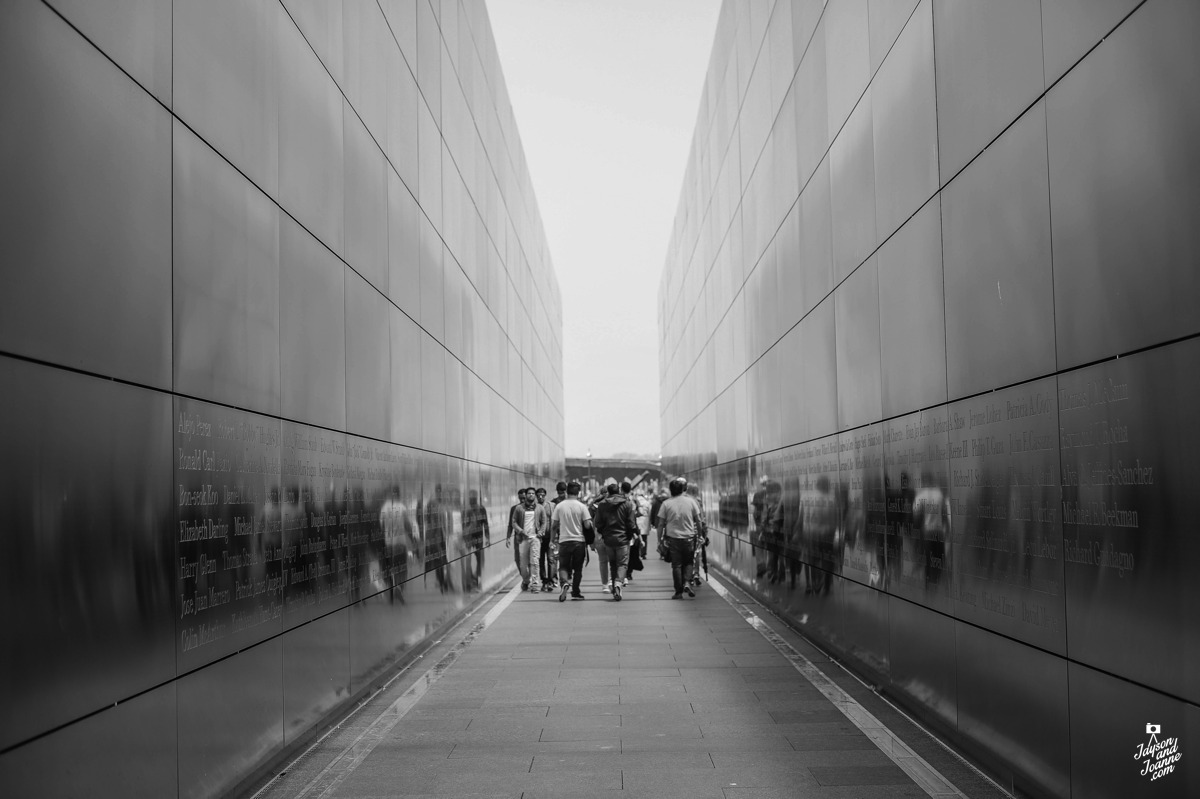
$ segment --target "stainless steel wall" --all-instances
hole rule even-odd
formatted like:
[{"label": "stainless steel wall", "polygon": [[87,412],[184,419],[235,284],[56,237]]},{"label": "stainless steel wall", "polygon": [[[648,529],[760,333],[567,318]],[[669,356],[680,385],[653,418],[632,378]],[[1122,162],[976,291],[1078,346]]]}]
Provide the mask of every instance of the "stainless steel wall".
[{"label": "stainless steel wall", "polygon": [[5,518],[0,539],[0,795],[197,797],[219,795],[360,692],[513,567],[508,552],[487,547],[500,539],[516,488],[563,473],[561,302],[482,2],[261,2],[13,0],[0,6],[0,215],[7,221],[0,242],[0,430]]},{"label": "stainless steel wall", "polygon": [[1186,750],[1200,733],[1200,589],[1189,574],[1200,560],[1190,512],[1200,428],[1193,406],[1200,358],[1200,97],[1191,85],[1200,73],[1200,8],[1185,0],[1082,2],[951,0],[728,1],[722,10],[660,294],[663,468],[699,481],[715,532],[709,557],[984,763],[1002,781],[1021,794],[1077,797],[1200,796],[1200,771],[1183,759],[1157,780],[1136,753],[1152,723]]}]

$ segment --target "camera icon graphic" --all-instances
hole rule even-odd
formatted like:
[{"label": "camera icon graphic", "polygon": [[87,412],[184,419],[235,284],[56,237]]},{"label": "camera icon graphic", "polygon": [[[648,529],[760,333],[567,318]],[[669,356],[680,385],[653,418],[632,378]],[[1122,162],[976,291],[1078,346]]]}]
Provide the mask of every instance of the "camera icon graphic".
[{"label": "camera icon graphic", "polygon": [[1147,723],[1145,728],[1147,733],[1145,734],[1156,735],[1161,733],[1161,724],[1151,724]]}]

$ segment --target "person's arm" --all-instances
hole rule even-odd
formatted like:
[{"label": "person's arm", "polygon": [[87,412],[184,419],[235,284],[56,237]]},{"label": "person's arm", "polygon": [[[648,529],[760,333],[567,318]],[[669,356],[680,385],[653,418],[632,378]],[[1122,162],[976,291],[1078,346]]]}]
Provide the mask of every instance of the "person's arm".
[{"label": "person's arm", "polygon": [[482,529],[485,543],[490,545],[490,528],[487,510],[480,505],[480,513]]}]

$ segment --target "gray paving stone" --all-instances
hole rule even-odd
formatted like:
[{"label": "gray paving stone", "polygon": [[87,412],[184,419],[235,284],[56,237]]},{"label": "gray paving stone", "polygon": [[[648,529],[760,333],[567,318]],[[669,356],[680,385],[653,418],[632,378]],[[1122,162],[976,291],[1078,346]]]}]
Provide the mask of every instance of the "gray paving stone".
[{"label": "gray paving stone", "polygon": [[911,779],[897,765],[886,765],[866,766],[851,768],[812,766],[809,770],[821,785],[830,786],[903,785],[913,784]]}]

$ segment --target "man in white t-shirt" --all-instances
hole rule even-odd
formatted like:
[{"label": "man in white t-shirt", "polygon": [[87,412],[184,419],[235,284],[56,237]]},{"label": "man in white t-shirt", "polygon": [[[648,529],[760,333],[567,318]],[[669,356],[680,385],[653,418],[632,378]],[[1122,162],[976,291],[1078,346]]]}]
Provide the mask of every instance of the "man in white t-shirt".
[{"label": "man in white t-shirt", "polygon": [[560,592],[559,601],[564,602],[570,587],[572,599],[579,600],[585,599],[580,590],[584,564],[586,559],[587,539],[589,533],[593,536],[591,517],[586,505],[579,499],[581,488],[579,482],[571,481],[567,486],[567,498],[555,505],[552,516],[552,526],[551,539],[558,542]]}]

